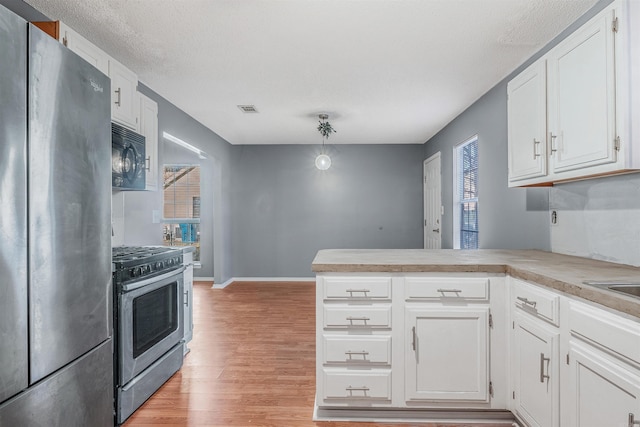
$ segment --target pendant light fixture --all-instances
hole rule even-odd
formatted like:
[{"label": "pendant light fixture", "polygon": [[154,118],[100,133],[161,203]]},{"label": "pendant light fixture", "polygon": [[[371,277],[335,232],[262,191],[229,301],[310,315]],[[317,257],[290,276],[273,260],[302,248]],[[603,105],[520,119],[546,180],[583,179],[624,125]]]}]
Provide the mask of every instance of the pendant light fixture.
[{"label": "pendant light fixture", "polygon": [[326,138],[327,140],[331,133],[336,132],[331,125],[327,120],[329,116],[326,114],[319,114],[319,124],[317,128],[323,137],[321,153],[316,157],[315,162],[315,166],[320,170],[326,170],[330,168],[331,164],[331,159],[325,152],[324,144]]}]

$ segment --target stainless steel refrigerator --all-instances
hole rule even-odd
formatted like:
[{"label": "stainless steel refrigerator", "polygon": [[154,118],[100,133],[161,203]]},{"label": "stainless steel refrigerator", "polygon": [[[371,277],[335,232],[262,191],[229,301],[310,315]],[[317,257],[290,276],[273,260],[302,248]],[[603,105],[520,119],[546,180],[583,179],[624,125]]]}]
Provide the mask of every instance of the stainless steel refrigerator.
[{"label": "stainless steel refrigerator", "polygon": [[113,393],[112,307],[110,226],[111,180],[110,79],[53,39],[0,5],[0,239],[0,422],[0,426],[92,427],[113,426]]}]

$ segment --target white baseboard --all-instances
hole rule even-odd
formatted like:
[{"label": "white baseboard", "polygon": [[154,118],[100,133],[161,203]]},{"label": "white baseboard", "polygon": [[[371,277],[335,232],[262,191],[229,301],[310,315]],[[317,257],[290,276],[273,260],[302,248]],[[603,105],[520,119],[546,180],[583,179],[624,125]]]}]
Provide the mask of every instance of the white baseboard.
[{"label": "white baseboard", "polygon": [[234,282],[315,282],[315,277],[234,277],[221,284],[214,284],[212,289],[222,289]]},{"label": "white baseboard", "polygon": [[412,409],[352,409],[346,408],[334,409],[320,408],[314,404],[313,421],[351,422],[398,423],[453,423],[457,424],[462,423],[484,424],[509,423],[514,427],[520,426],[511,412],[504,410],[490,410],[486,411],[478,410],[449,410],[427,409],[422,410]]}]

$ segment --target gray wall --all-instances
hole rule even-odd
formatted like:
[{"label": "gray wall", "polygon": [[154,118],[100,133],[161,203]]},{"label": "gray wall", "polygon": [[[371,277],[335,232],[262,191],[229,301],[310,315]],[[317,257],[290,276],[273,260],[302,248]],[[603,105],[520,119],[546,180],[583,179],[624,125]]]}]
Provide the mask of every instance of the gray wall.
[{"label": "gray wall", "polygon": [[46,21],[50,20],[49,18],[21,0],[0,0],[0,3],[10,10],[19,15],[24,19],[28,21]]},{"label": "gray wall", "polygon": [[422,213],[422,145],[329,145],[333,164],[328,171],[319,171],[313,165],[319,146],[276,146],[237,146],[234,152],[232,209],[233,213],[233,269],[235,277],[299,277],[312,276],[310,265],[318,249],[333,248],[421,248],[423,244]]},{"label": "gray wall", "polygon": [[508,189],[507,184],[507,129],[506,82],[502,82],[486,94],[425,144],[425,159],[440,150],[442,166],[441,175],[444,214],[442,220],[442,248],[453,248],[453,157],[454,147],[477,133],[479,148],[479,248],[512,248],[550,250],[550,243],[548,217],[548,189],[543,188],[529,189]]},{"label": "gray wall", "polygon": [[[230,212],[231,198],[231,155],[233,148],[229,143],[144,85],[139,83],[139,91],[158,103],[159,143],[159,173],[164,164],[199,164],[201,168],[201,180],[203,184],[201,188],[201,268],[194,271],[195,277],[214,277],[219,284],[232,276],[231,261],[231,216]],[[162,244],[162,225],[152,223],[152,210],[162,210],[162,190],[152,192],[124,192],[125,218],[125,244]],[[192,152],[163,139],[161,134],[165,131],[199,148],[208,154],[208,158],[203,160]],[[163,181],[160,175],[159,189]]]},{"label": "gray wall", "polygon": [[442,157],[442,200],[444,207],[442,244],[444,248],[453,248],[453,147],[477,133],[479,141],[479,244],[481,248],[517,248],[551,250],[551,235],[549,215],[549,188],[507,188],[507,111],[506,86],[508,81],[546,52],[592,16],[606,6],[612,0],[601,0],[587,13],[468,108],[431,139],[424,144],[424,155],[426,159],[440,150]]}]

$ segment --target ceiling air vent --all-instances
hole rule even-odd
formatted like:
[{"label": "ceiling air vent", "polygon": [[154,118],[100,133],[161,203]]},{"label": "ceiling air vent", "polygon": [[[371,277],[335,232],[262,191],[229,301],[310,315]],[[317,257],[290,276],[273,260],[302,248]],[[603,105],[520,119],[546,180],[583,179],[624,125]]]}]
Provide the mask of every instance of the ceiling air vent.
[{"label": "ceiling air vent", "polygon": [[258,113],[258,111],[254,105],[239,105],[237,106],[242,112],[247,113]]}]

